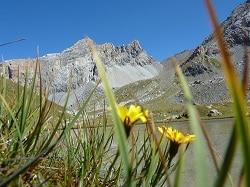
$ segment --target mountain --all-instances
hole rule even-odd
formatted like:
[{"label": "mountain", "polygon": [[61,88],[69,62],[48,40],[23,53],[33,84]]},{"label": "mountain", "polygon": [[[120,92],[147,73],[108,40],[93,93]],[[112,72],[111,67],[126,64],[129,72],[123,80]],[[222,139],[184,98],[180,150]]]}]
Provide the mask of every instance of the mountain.
[{"label": "mountain", "polygon": [[[215,115],[210,112],[219,110],[218,114],[222,113],[224,117],[231,115],[231,111],[230,98],[226,84],[222,68],[220,55],[216,40],[212,33],[198,46],[195,49],[183,51],[161,62],[157,62],[140,46],[139,41],[135,40],[127,45],[115,46],[111,43],[99,44],[95,44],[99,56],[102,60],[109,80],[117,99],[117,102],[121,104],[138,103],[154,112],[154,118],[163,121],[169,119],[187,117],[185,105],[185,99],[181,90],[179,81],[172,64],[171,59],[175,58],[181,67],[185,75],[194,98],[193,102],[197,105],[199,111],[202,116]],[[98,72],[94,62],[93,62],[90,50],[87,44],[86,39],[82,39],[69,48],[57,54],[49,54],[39,58],[38,61],[40,63],[42,80],[43,85],[50,88],[50,99],[60,104],[64,104],[70,85],[71,87],[69,98],[68,108],[74,111],[86,98],[99,79]],[[242,75],[244,60],[244,45],[250,50],[250,1],[248,0],[237,7],[231,14],[221,25],[224,36],[238,75]],[[28,79],[30,82],[34,72],[36,59],[19,59],[5,62],[7,69],[7,78],[17,82],[19,73],[19,80],[24,83],[26,67],[29,67]],[[101,84],[92,99],[89,105],[89,111],[95,110],[95,115],[102,112],[105,98],[103,92]],[[250,101],[250,85],[249,83],[247,100]],[[246,31],[248,39],[246,43],[244,37],[244,30]]]},{"label": "mountain", "polygon": [[[182,69],[189,83],[190,88],[194,97],[194,102],[197,104],[225,101],[229,101],[230,99],[227,88],[225,82],[224,75],[222,70],[220,52],[216,40],[212,32],[198,47],[192,51],[187,51],[184,53],[178,54],[176,58],[178,59]],[[221,25],[221,29],[235,67],[238,74],[240,77],[243,73],[244,61],[244,47],[248,48],[248,54],[250,57],[249,47],[250,49],[250,2],[246,1],[238,6],[231,14]],[[183,100],[181,91],[177,96],[179,102]],[[170,62],[167,60],[162,63],[165,64]],[[250,99],[250,95],[248,93],[248,100]],[[179,57],[183,58],[184,56],[184,61]],[[250,90],[250,83],[248,87]]]},{"label": "mountain", "polygon": [[[38,61],[40,65],[42,81],[44,87],[50,88],[50,99],[54,98],[57,103],[62,104],[65,102],[66,96],[70,86],[72,90],[70,96],[69,106],[76,105],[77,101],[83,101],[87,96],[90,91],[99,80],[98,72],[95,64],[93,61],[91,52],[87,43],[87,39],[80,40],[71,47],[57,54],[49,54],[39,58]],[[95,44],[96,46],[97,52],[105,67],[110,83],[113,88],[118,88],[125,85],[133,83],[139,80],[148,79],[155,77],[162,71],[162,65],[149,56],[146,52],[140,45],[138,40],[134,40],[126,46],[117,46],[117,47],[110,43],[100,44],[102,45]],[[19,59],[17,60],[11,60],[4,63],[8,70],[7,77],[15,82],[18,82],[18,71],[19,73],[19,80],[24,83],[27,65],[29,68],[28,81],[31,81],[35,71],[36,59]]]},{"label": "mountain", "polygon": [[[243,59],[244,54],[242,46],[247,45],[245,46],[250,46],[249,34],[250,28],[250,5],[249,1],[247,1],[239,5],[231,14],[221,25],[221,29],[227,44],[227,46],[230,51],[231,56],[235,63],[237,69],[240,73],[241,69],[238,65]],[[211,61],[211,58],[219,59],[220,57],[219,49],[215,38],[212,33],[196,48],[187,61],[183,63],[182,68],[186,76],[193,76],[203,74],[210,72],[216,72],[217,67],[215,62],[214,65]],[[246,37],[244,34],[245,31]]]}]

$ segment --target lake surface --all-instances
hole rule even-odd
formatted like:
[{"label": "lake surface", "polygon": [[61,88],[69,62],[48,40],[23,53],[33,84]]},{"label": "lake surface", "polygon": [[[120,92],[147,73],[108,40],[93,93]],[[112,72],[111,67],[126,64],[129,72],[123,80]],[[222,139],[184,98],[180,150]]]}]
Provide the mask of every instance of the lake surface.
[{"label": "lake surface", "polygon": [[[218,163],[222,163],[223,158],[230,138],[233,126],[234,120],[229,118],[227,119],[221,119],[207,120],[203,121],[208,135],[209,135],[213,148],[215,149],[217,153],[216,158]],[[184,165],[182,176],[182,186],[198,186],[196,179],[197,173],[196,175],[195,166],[196,162],[195,162],[193,146],[191,143],[185,154]],[[242,160],[239,145],[230,171],[233,182],[235,186],[237,186],[239,175],[242,165]],[[206,153],[207,165],[203,169],[207,171],[210,176],[210,181],[212,185],[214,180],[215,181],[217,174],[213,163],[212,158],[209,152]],[[183,133],[192,134],[188,121],[184,122],[172,122],[166,125],[172,126],[172,127],[177,129]],[[145,131],[145,125],[138,125],[133,128],[133,132],[141,131]],[[232,186],[227,181],[226,186]],[[174,177],[174,174],[171,175],[171,181]],[[156,127],[161,125],[163,124],[156,124]],[[159,132],[159,137],[161,136]]]},{"label": "lake surface", "polygon": [[[223,160],[224,156],[232,132],[234,120],[235,119],[229,118],[225,119],[204,120],[204,125],[213,147],[216,152],[216,158],[218,163],[221,164]],[[187,187],[191,187],[190,186],[194,187],[198,186],[197,181],[197,174],[195,170],[196,166],[196,162],[195,158],[194,147],[192,143],[191,143],[188,148],[185,154],[183,171],[182,172],[182,186]],[[241,170],[242,164],[242,160],[240,148],[240,145],[238,145],[234,160],[231,167],[230,173],[234,186],[237,186],[239,177],[239,174]],[[207,148],[206,159],[207,164],[203,168],[209,174],[211,187],[216,179],[217,173],[210,153]],[[173,122],[165,124],[164,125],[171,126],[176,129],[186,134],[193,134],[188,121],[183,122]],[[139,138],[137,142],[139,144],[143,143],[143,137],[146,126],[145,124],[141,125],[136,125],[132,128],[132,132],[136,135],[139,135]],[[160,132],[158,132],[157,127],[163,125],[161,122],[161,124],[156,124],[156,131],[161,138]],[[173,181],[176,173],[172,173],[170,177],[170,181]],[[116,140],[112,143],[112,147],[116,149],[117,147]],[[226,186],[231,186],[227,179]],[[250,118],[247,119],[250,125]]]}]

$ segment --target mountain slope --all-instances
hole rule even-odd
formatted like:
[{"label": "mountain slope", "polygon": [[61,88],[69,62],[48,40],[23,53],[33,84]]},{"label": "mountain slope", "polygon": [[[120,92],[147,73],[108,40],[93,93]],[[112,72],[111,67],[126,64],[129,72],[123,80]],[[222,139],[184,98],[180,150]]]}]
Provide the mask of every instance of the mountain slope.
[{"label": "mountain slope", "polygon": [[[231,56],[235,63],[235,67],[236,67],[239,73],[242,72],[242,68],[239,67],[239,63],[243,60],[244,55],[243,51],[243,47],[245,44],[248,48],[250,45],[249,37],[250,27],[250,2],[248,1],[241,4],[236,8],[234,10],[231,14],[221,25],[221,29],[227,44],[227,46],[231,54]],[[218,60],[220,59],[220,55],[218,47],[216,40],[211,33],[202,43],[202,44],[197,47],[189,58],[182,64],[182,68],[186,76],[195,76],[207,74],[220,72],[220,68],[218,62],[212,60],[214,59]],[[244,37],[244,31],[247,34]]]},{"label": "mountain slope", "polygon": [[[224,75],[222,70],[220,54],[216,40],[212,33],[194,50],[187,60],[180,63],[182,69],[190,84],[190,88],[194,96],[194,102],[198,104],[213,102],[230,101],[230,99],[225,82]],[[221,25],[221,29],[223,33],[232,59],[237,72],[240,77],[243,73],[244,61],[244,47],[248,48],[248,54],[250,57],[250,34],[250,2],[247,1],[237,6],[231,14]],[[176,98],[179,102],[183,100],[181,92],[176,95]],[[250,98],[250,94],[248,94],[248,101]],[[248,87],[250,90],[250,83]],[[244,34],[245,31],[246,37]]]}]

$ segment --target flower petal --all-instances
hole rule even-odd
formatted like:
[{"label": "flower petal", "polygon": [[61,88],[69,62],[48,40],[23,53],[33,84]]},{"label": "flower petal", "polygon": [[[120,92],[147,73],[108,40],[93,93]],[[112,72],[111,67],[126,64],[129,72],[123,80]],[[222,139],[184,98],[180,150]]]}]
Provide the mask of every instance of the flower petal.
[{"label": "flower petal", "polygon": [[128,111],[128,114],[127,114],[129,117],[132,124],[136,122],[136,121],[140,119],[141,115],[140,112],[141,114],[141,107],[139,106],[135,107],[134,105],[130,105],[130,107]]},{"label": "flower petal", "polygon": [[175,128],[173,131],[172,127],[160,126],[162,127],[158,127],[158,130],[168,138],[171,142],[179,144],[185,143],[189,143],[194,141],[195,139],[195,135],[185,135],[177,130]]},{"label": "flower petal", "polygon": [[122,121],[123,123],[127,115],[128,111],[127,107],[125,106],[118,106],[117,108],[119,117],[120,117]]}]

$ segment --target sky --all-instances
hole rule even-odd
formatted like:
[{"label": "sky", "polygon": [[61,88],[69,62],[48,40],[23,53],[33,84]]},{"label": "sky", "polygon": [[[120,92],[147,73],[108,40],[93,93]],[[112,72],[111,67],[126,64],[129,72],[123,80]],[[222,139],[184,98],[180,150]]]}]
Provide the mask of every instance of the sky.
[{"label": "sky", "polygon": [[[127,45],[132,41],[137,39],[144,50],[157,61],[161,61],[186,49],[193,49],[200,44],[212,31],[212,29],[204,0],[120,0],[20,0],[0,0],[0,53],[1,57],[0,61],[13,59],[26,58],[33,58],[37,56],[37,51],[39,51],[38,56],[53,53],[59,53],[75,44],[79,40],[89,36],[96,44],[102,44],[107,42],[112,43],[116,46]],[[245,0],[214,0],[213,3],[219,22],[224,21],[239,4],[245,2]],[[25,37],[25,40],[1,46],[3,44],[21,39]]]}]

